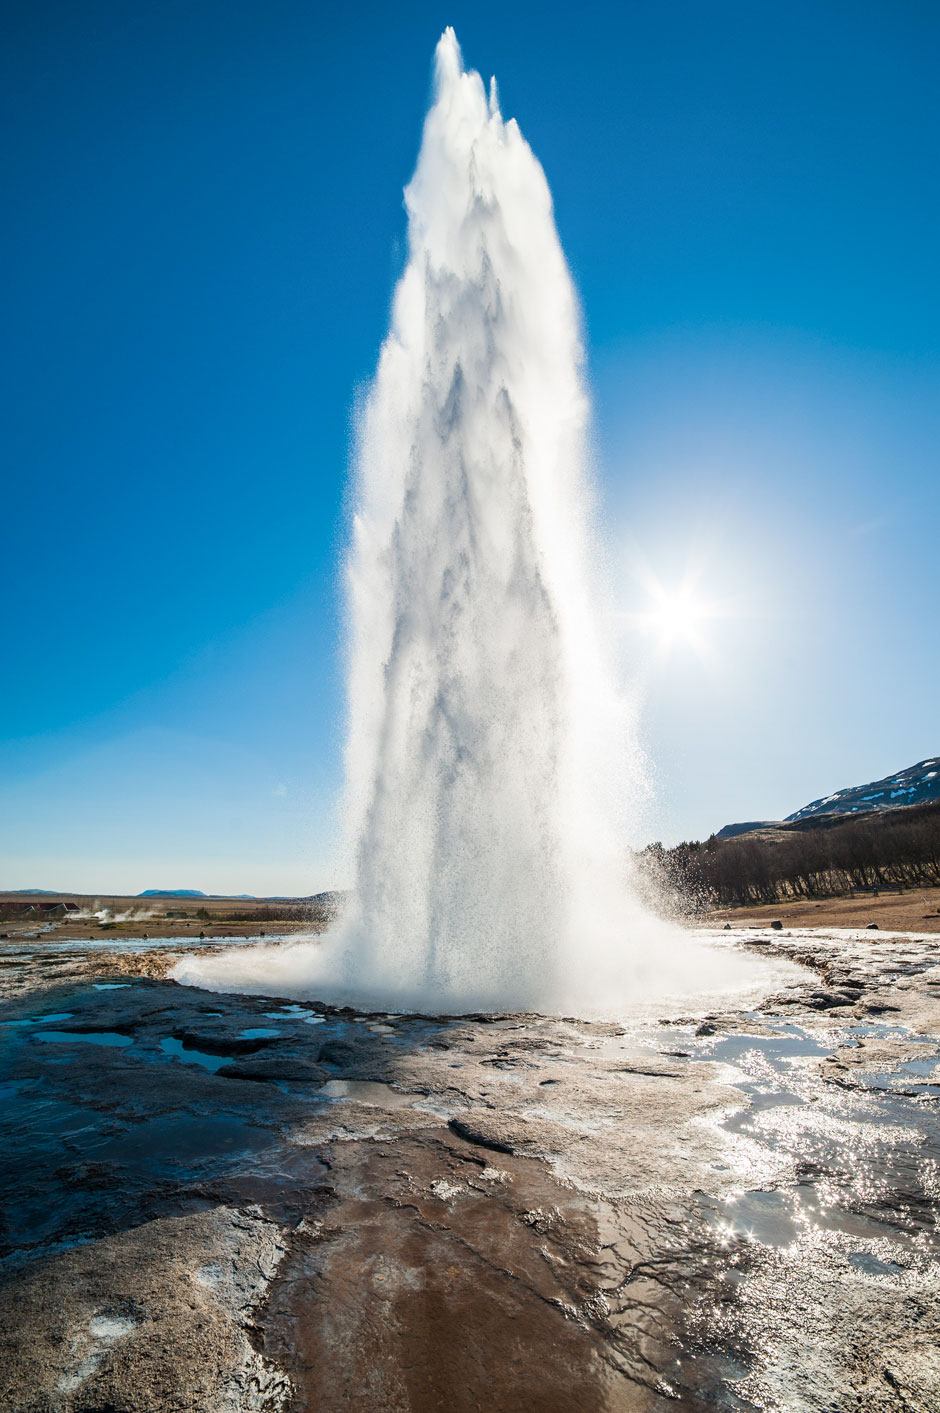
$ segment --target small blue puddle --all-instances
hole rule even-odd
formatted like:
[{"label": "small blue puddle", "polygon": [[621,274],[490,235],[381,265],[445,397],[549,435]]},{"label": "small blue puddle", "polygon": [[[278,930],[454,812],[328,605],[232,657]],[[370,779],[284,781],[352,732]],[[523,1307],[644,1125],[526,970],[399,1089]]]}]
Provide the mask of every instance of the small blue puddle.
[{"label": "small blue puddle", "polygon": [[385,1082],[334,1079],[327,1082],[318,1088],[315,1096],[333,1100],[350,1099],[364,1105],[385,1108],[396,1108],[407,1107],[416,1099],[425,1097],[421,1094],[400,1092]]},{"label": "small blue puddle", "polygon": [[[936,1082],[919,1077],[925,1071],[911,1070],[909,1065],[905,1064],[900,1067],[901,1071],[863,1072],[859,1077],[862,1087],[870,1092],[887,1094],[896,1093],[903,1095],[930,1095],[940,1087]],[[936,1067],[935,1062],[931,1062],[931,1069]]]},{"label": "small blue puddle", "polygon": [[14,1027],[22,1027],[63,1021],[72,1018],[74,1013],[56,1013],[41,1016],[0,1022],[0,1025]]},{"label": "small blue puddle", "polygon": [[743,1082],[736,1085],[751,1100],[749,1109],[742,1110],[740,1115],[734,1117],[744,1120],[752,1120],[755,1114],[779,1107],[795,1107],[805,1105],[807,1101],[800,1095],[794,1092],[785,1090],[768,1090],[760,1084]]},{"label": "small blue puddle", "polygon": [[41,1031],[35,1036],[36,1040],[45,1042],[72,1043],[81,1042],[116,1047],[127,1047],[133,1044],[133,1038],[115,1032],[84,1033],[61,1031]]},{"label": "small blue puddle", "polygon": [[299,1020],[312,1025],[325,1023],[325,1017],[298,1005],[290,1005],[281,1008],[278,1012],[264,1013],[265,1018],[280,1020],[286,1019]]},{"label": "small blue puddle", "polygon": [[214,1055],[194,1049],[185,1048],[180,1040],[174,1037],[168,1037],[160,1041],[161,1049],[167,1054],[184,1062],[199,1065],[212,1072],[231,1062],[231,1057]]},{"label": "small blue puddle", "polygon": [[261,1039],[277,1037],[280,1033],[278,1030],[270,1028],[249,1028],[241,1031],[238,1038],[245,1039]]},{"label": "small blue puddle", "polygon": [[895,1275],[903,1273],[904,1267],[894,1262],[883,1261],[866,1251],[860,1250],[848,1253],[848,1260],[852,1266],[866,1274],[874,1276]]},{"label": "small blue puddle", "polygon": [[202,1115],[197,1118],[177,1113],[167,1117],[150,1119],[131,1127],[95,1148],[95,1156],[160,1169],[176,1170],[190,1162],[236,1154],[249,1150],[257,1151],[271,1144],[271,1135],[261,1127],[223,1115]]},{"label": "small blue puddle", "polygon": [[93,983],[94,989],[101,991],[107,991],[119,989],[127,989],[131,983]]}]

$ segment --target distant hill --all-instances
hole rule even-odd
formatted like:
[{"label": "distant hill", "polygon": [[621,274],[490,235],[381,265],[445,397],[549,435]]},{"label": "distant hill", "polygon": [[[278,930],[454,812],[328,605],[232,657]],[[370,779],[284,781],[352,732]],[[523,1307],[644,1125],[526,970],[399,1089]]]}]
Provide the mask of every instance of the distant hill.
[{"label": "distant hill", "polygon": [[858,786],[845,788],[812,802],[786,817],[788,822],[795,822],[815,816],[830,814],[842,815],[873,812],[903,806],[940,801],[940,758],[929,758],[881,780]]},{"label": "distant hill", "polygon": [[726,839],[735,837],[742,834],[774,827],[776,821],[751,821],[726,825],[717,832],[715,837],[719,839]]},{"label": "distant hill", "polygon": [[202,890],[184,889],[177,889],[173,890],[163,889],[148,889],[136,895],[140,897],[175,897],[204,898],[208,896]]},{"label": "distant hill", "polygon": [[186,889],[169,890],[163,889],[150,889],[142,892],[136,896],[143,897],[191,898],[207,898],[211,899],[228,898],[235,900],[256,900],[256,895],[246,893],[235,895],[207,895],[202,890]]}]

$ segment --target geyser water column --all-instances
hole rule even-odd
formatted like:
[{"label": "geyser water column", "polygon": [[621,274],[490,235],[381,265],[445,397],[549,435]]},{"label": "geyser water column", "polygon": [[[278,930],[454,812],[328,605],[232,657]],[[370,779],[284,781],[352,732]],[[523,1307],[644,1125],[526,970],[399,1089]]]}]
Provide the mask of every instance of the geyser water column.
[{"label": "geyser water column", "polygon": [[437,47],[435,93],[414,178],[408,188],[409,256],[363,423],[349,584],[352,630],[348,776],[356,849],[356,888],[348,927],[350,983],[359,973],[382,979],[382,994],[404,975],[444,1002],[473,997],[499,1006],[554,997],[583,938],[583,897],[597,888],[597,864],[623,870],[609,806],[617,797],[605,777],[626,755],[611,733],[618,715],[597,642],[599,615],[587,588],[583,435],[586,413],[576,299],[558,239],[546,178],[514,121],[505,122],[477,74],[464,72],[454,32],[448,29]]},{"label": "geyser water column", "polygon": [[350,640],[347,806],[356,880],[343,921],[322,941],[183,963],[175,975],[207,985],[310,996],[368,1006],[452,1011],[519,1008],[588,1013],[621,1011],[636,995],[689,980],[690,948],[630,896],[624,823],[633,796],[636,747],[628,715],[614,688],[604,638],[605,612],[591,582],[590,514],[584,441],[587,413],[577,301],[557,235],[546,177],[514,121],[501,118],[494,83],[488,95],[478,74],[464,71],[455,34],[448,29],[437,47],[435,91],[414,176],[406,192],[410,252],[359,433],[351,546],[347,566]]}]

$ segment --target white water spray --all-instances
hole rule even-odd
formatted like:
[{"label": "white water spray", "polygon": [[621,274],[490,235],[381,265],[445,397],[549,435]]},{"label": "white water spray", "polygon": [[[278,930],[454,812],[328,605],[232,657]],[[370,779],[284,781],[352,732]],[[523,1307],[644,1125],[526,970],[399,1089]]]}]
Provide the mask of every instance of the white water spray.
[{"label": "white water spray", "polygon": [[584,440],[588,406],[582,382],[578,305],[557,234],[547,180],[515,122],[500,115],[494,82],[488,96],[478,74],[464,71],[455,35],[448,29],[437,47],[435,93],[415,174],[406,191],[410,251],[360,433],[348,591],[351,630],[347,804],[355,857],[355,892],[343,921],[324,940],[181,963],[177,978],[226,989],[258,990],[396,1010],[526,1009],[580,1014],[618,1013],[638,997],[715,977],[716,960],[646,912],[629,892],[624,816],[635,796],[637,752],[631,722],[610,677],[602,604],[594,587]]}]

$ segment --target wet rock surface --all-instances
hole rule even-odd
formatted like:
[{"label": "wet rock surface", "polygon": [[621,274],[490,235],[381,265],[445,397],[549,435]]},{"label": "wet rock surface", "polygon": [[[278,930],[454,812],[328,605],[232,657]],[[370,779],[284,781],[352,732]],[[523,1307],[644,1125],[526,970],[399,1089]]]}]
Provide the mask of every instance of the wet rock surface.
[{"label": "wet rock surface", "polygon": [[940,949],[936,938],[770,931],[739,940],[809,968],[756,1009],[641,1017],[620,1025],[528,1017],[439,1019],[335,1012],[320,1005],[198,992],[161,978],[161,950],[3,956],[0,1017],[0,1407],[12,1410],[395,1410],[916,1409],[940,1408],[940,1241]]},{"label": "wet rock surface", "polygon": [[139,1411],[168,1407],[214,1407],[229,1413],[289,1406],[292,1391],[284,1372],[259,1355],[250,1339],[250,1311],[269,1282],[284,1252],[277,1225],[254,1213],[220,1206],[191,1216],[152,1220],[125,1232],[77,1247],[0,1291],[0,1325],[8,1351],[0,1373],[0,1396],[3,1408],[118,1408]]}]

